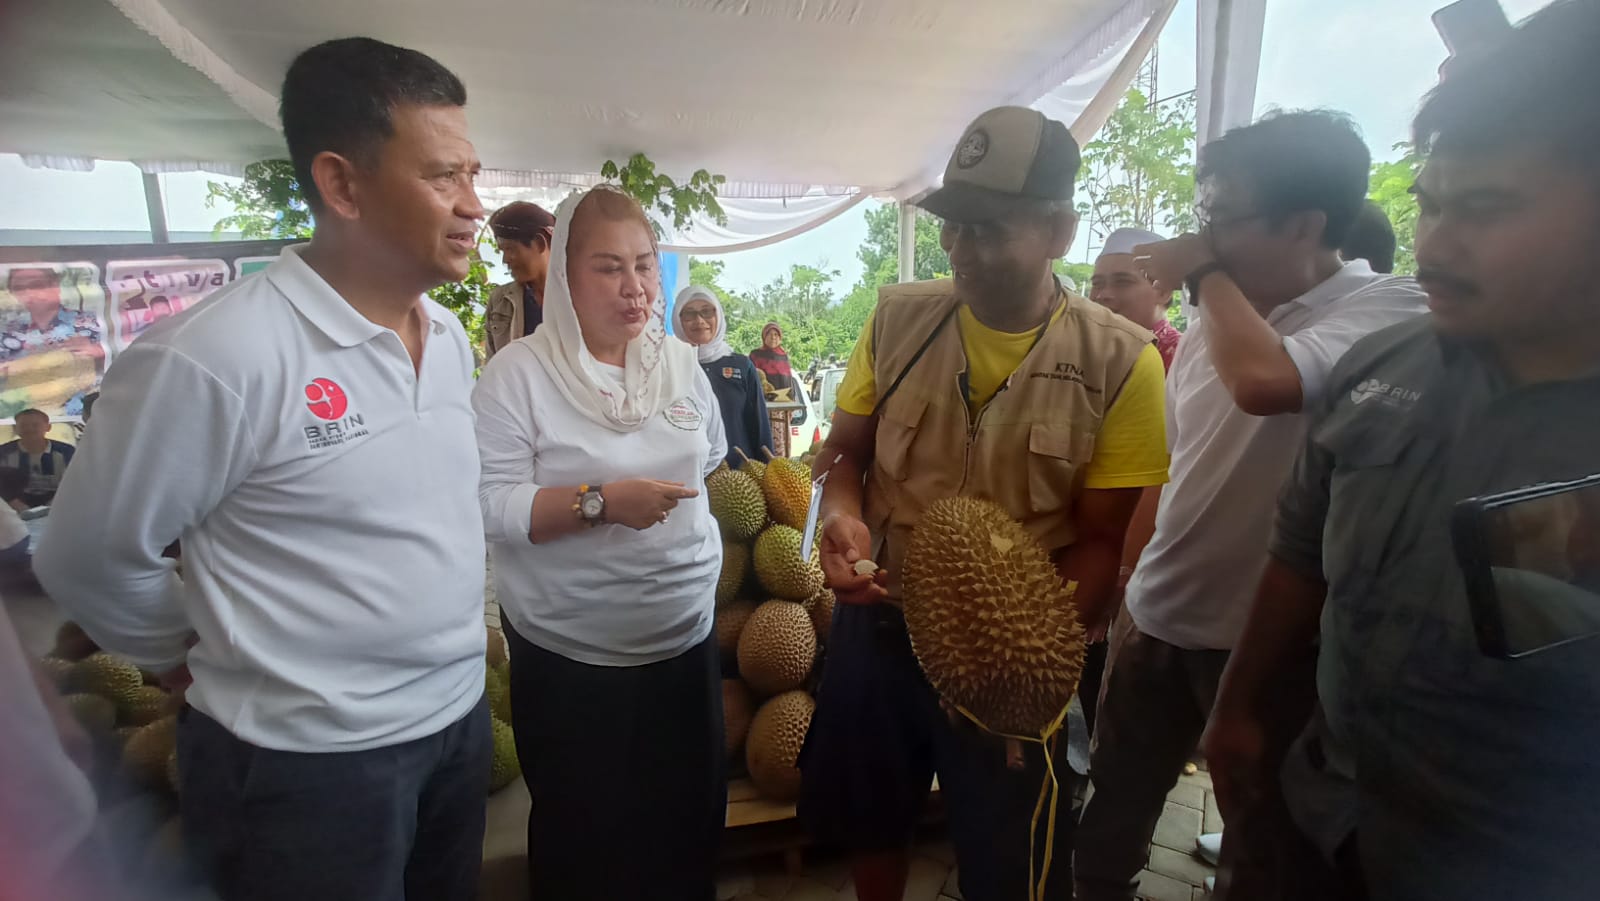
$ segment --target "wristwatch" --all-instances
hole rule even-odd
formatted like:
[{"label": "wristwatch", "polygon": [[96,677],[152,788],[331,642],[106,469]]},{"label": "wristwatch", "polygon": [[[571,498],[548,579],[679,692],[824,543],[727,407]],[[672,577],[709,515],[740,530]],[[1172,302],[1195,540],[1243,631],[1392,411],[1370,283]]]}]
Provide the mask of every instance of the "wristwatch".
[{"label": "wristwatch", "polygon": [[581,518],[590,526],[598,525],[604,522],[605,502],[601,486],[581,485],[579,491],[579,499],[575,508]]}]

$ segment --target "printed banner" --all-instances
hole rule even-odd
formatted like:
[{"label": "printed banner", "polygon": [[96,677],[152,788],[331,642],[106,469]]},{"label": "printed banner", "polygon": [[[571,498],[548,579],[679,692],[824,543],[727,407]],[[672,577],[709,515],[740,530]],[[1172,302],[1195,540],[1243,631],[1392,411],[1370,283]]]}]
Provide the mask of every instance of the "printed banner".
[{"label": "printed banner", "polygon": [[84,396],[97,390],[109,362],[157,321],[189,309],[228,282],[264,269],[290,241],[252,241],[184,244],[105,245],[48,247],[0,247],[0,421],[10,421],[21,409],[38,408],[56,420],[81,421]]},{"label": "printed banner", "polygon": [[108,261],[105,280],[109,291],[111,309],[115,311],[116,337],[113,347],[119,354],[140,334],[156,322],[189,308],[230,280],[229,266],[221,259]]}]

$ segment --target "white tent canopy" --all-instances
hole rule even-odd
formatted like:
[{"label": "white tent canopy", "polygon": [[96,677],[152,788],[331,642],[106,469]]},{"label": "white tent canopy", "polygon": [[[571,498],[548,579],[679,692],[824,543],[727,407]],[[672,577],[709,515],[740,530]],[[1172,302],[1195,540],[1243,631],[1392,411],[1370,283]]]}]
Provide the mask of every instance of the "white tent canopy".
[{"label": "white tent canopy", "polygon": [[[452,0],[448,3],[372,0],[21,0],[0,15],[0,151],[19,153],[32,164],[81,169],[95,159],[132,159],[148,172],[201,168],[235,174],[253,160],[285,155],[276,120],[276,91],[289,61],[301,49],[331,37],[363,34],[429,52],[462,77],[468,89],[473,136],[495,194],[557,190],[590,182],[603,161],[645,152],[667,173],[681,177],[702,168],[727,176],[728,228],[697,227],[677,241],[686,246],[722,250],[765,243],[825,221],[868,194],[912,197],[935,184],[953,140],[976,112],[1001,103],[1031,104],[1068,122],[1083,141],[1105,122],[1177,0],[635,0]],[[1227,91],[1231,73],[1246,70],[1252,95],[1263,0],[1201,0],[1203,70],[1220,34],[1246,63],[1209,68],[1200,92]]]}]

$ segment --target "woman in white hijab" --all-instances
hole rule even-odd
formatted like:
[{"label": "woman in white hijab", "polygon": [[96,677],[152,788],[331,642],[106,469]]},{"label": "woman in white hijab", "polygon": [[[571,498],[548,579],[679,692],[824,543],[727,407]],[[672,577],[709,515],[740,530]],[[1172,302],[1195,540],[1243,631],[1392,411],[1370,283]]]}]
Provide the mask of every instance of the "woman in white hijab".
[{"label": "woman in white hijab", "polygon": [[763,450],[772,447],[771,426],[758,372],[749,358],[734,351],[726,340],[727,324],[723,308],[715,293],[706,287],[692,285],[680,291],[675,304],[678,336],[692,346],[718,400],[728,446],[727,461],[735,469],[741,464],[740,451],[753,460],[764,460]]},{"label": "woman in white hijab", "polygon": [[533,896],[567,901],[636,898],[710,900],[725,809],[726,786],[719,661],[711,629],[721,550],[719,533],[699,486],[726,454],[718,403],[689,346],[666,336],[655,236],[639,204],[616,190],[598,189],[566,199],[557,212],[541,329],[504,347],[486,366],[473,398],[482,466],[480,496],[511,659],[511,706],[518,756],[534,804],[528,828]]}]

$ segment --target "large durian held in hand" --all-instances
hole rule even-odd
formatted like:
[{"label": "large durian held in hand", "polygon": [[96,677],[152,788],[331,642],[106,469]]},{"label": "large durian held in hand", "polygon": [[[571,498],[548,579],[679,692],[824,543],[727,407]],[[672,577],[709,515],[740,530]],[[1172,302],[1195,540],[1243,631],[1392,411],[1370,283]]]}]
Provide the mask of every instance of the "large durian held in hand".
[{"label": "large durian held in hand", "polygon": [[1074,694],[1082,668],[1085,642],[1069,586],[1063,583],[1048,554],[1026,530],[992,501],[957,496],[932,503],[914,530],[905,557],[902,580],[904,613],[915,653],[931,684],[945,700],[968,711],[994,733],[1040,737],[1060,715]]}]

